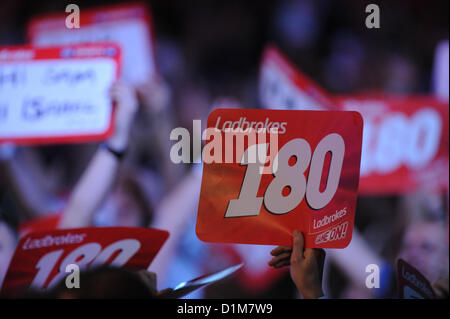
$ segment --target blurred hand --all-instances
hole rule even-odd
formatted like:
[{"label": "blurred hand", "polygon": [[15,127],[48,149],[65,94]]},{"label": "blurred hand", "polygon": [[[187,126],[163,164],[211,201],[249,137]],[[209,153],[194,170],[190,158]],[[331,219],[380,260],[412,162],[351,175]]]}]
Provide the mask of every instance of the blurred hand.
[{"label": "blurred hand", "polygon": [[139,97],[142,101],[146,108],[150,113],[154,115],[159,113],[163,110],[168,107],[171,97],[171,92],[169,87],[167,83],[160,77],[156,77],[143,84],[138,86],[136,89]]},{"label": "blurred hand", "polygon": [[114,133],[108,141],[110,146],[117,150],[122,150],[127,147],[131,126],[139,106],[135,90],[132,87],[120,82],[116,82],[110,89],[110,94],[111,98],[116,104],[115,122]]},{"label": "blurred hand", "polygon": [[271,255],[275,257],[269,262],[269,265],[278,268],[285,266],[290,265],[290,273],[293,281],[305,299],[309,299],[318,298],[324,296],[322,285],[323,269],[325,257],[325,251],[322,249],[304,248],[304,238],[301,232],[295,230],[293,236],[293,247],[280,246],[271,251]]},{"label": "blurred hand", "polygon": [[445,278],[440,278],[434,282],[432,286],[437,299],[444,299],[449,298],[449,278],[447,277]]}]

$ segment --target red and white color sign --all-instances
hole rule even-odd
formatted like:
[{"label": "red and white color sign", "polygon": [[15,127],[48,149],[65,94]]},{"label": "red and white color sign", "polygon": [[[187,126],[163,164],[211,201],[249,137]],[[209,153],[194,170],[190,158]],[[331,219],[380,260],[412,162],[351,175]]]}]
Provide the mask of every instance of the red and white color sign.
[{"label": "red and white color sign", "polygon": [[33,233],[22,238],[17,247],[2,287],[2,293],[9,295],[21,290],[29,288],[40,289],[50,289],[68,275],[65,267],[70,264],[75,264],[82,270],[90,267],[108,265],[136,270],[147,269],[150,264],[168,237],[168,231],[146,228],[112,227],[104,228],[89,228],[67,229]]},{"label": "red and white color sign", "polygon": [[[201,240],[210,242],[279,245],[292,245],[292,232],[297,229],[305,233],[306,247],[345,248],[351,239],[358,187],[363,125],[361,116],[356,112],[330,111],[304,111],[237,109],[216,109],[209,115],[207,126],[221,135],[208,138],[203,153],[204,163],[196,232]],[[258,139],[246,138],[245,128],[252,127],[265,134],[257,134]],[[227,161],[233,134],[238,134],[234,148],[234,161]],[[216,160],[216,151],[225,155],[225,161],[210,161],[205,157],[210,152]],[[262,138],[271,128],[278,128],[277,139]],[[241,133],[226,132],[228,127],[234,128]]]},{"label": "red and white color sign", "polygon": [[132,84],[140,84],[150,79],[156,73],[154,39],[151,13],[148,7],[142,3],[131,3],[120,5],[114,5],[80,10],[80,28],[68,29],[66,23],[67,13],[50,14],[34,17],[28,25],[28,39],[33,46],[42,46],[72,44],[80,43],[115,42],[121,46],[123,54],[121,78],[125,81]]},{"label": "red and white color sign", "polygon": [[405,261],[400,258],[397,262],[397,271],[398,293],[400,299],[436,299],[435,294],[429,281],[415,268]]},{"label": "red and white color sign", "polygon": [[57,143],[97,141],[102,140],[109,136],[113,129],[113,108],[109,90],[119,75],[120,49],[117,45],[104,43],[93,45],[77,45],[41,48],[23,47],[0,47],[0,142],[14,142],[20,144]]},{"label": "red and white color sign", "polygon": [[449,103],[430,96],[416,96],[400,97],[402,96],[346,96],[336,97],[336,101],[340,104],[343,110],[359,111],[364,120],[363,151],[362,149],[361,168],[360,193],[367,194],[400,194],[425,189],[429,191],[441,191],[448,189],[449,147]]},{"label": "red and white color sign", "polygon": [[326,92],[298,70],[275,46],[268,46],[264,52],[260,68],[259,81],[259,94],[261,103],[264,107],[274,109],[311,110],[335,110],[337,109],[333,100]]},{"label": "red and white color sign", "polygon": [[275,47],[266,47],[261,64],[259,89],[262,105],[267,108],[278,109],[313,109],[350,110],[360,112],[364,120],[364,131],[359,192],[366,195],[401,194],[424,190],[428,192],[440,192],[444,189],[448,189],[449,162],[448,157],[449,143],[449,108],[448,99],[442,99],[432,96],[404,96],[374,95],[332,96],[304,75]]}]

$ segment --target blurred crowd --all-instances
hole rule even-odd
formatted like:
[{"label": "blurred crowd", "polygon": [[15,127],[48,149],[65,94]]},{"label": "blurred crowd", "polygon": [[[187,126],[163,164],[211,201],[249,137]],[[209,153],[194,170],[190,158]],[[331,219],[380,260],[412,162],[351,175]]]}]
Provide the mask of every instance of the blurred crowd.
[{"label": "blurred crowd", "polygon": [[[158,275],[158,288],[174,287],[179,282],[241,262],[245,254],[251,262],[239,275],[193,293],[188,297],[221,298],[235,297],[278,298],[300,297],[287,267],[269,267],[270,251],[247,246],[231,248],[202,242],[194,235],[201,176],[201,164],[173,164],[170,159],[170,131],[177,126],[191,129],[194,118],[205,122],[210,109],[218,106],[259,107],[257,83],[260,58],[265,44],[274,43],[306,74],[330,92],[337,94],[376,92],[404,94],[430,94],[434,51],[440,40],[448,39],[448,1],[378,1],[381,8],[381,30],[369,30],[364,26],[366,1],[297,0],[269,1],[171,1],[153,0],[148,2],[153,17],[157,64],[160,76],[135,88],[119,82],[109,92],[122,115],[117,120],[114,135],[105,143],[33,146],[0,145],[0,284],[4,276],[20,232],[26,232],[28,227],[54,227],[115,226],[152,227],[169,230],[172,235],[150,268]],[[395,261],[400,257],[412,264],[433,283],[448,276],[448,194],[429,194],[425,188],[423,192],[398,196],[358,196],[353,242],[345,250],[328,250],[324,268],[324,288],[329,298],[391,298],[396,296]],[[5,0],[0,2],[0,45],[25,44],[25,26],[33,15],[64,10],[65,3],[44,0],[36,2]],[[365,265],[376,263],[381,267],[381,289],[371,290],[365,286]],[[81,9],[120,1],[81,1],[77,2]],[[127,153],[112,155],[110,149]]]}]

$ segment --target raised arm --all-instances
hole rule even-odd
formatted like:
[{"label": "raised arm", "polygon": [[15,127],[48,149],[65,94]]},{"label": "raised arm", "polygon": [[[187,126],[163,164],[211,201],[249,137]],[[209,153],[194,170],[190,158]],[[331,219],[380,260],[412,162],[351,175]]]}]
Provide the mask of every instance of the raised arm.
[{"label": "raised arm", "polygon": [[27,218],[31,218],[51,212],[59,210],[62,206],[62,202],[52,195],[45,186],[42,179],[43,171],[36,154],[31,149],[23,147],[18,147],[13,144],[4,144],[0,146],[0,167],[1,167],[7,182],[11,187],[12,192],[20,205],[21,210]]},{"label": "raised arm", "polygon": [[137,87],[137,92],[143,107],[143,116],[147,116],[148,122],[152,124],[153,137],[151,145],[146,140],[139,144],[145,146],[145,151],[156,157],[159,171],[162,175],[167,188],[171,190],[185,174],[185,170],[183,166],[172,163],[169,158],[171,144],[167,142],[171,131],[174,127],[174,115],[171,106],[172,96],[170,88],[166,82],[161,77],[157,77]]},{"label": "raised arm", "polygon": [[117,82],[111,89],[110,93],[116,108],[114,133],[108,141],[100,146],[87,168],[81,177],[70,197],[59,224],[59,228],[72,228],[85,227],[90,225],[94,214],[108,194],[113,186],[118,168],[120,164],[120,158],[128,146],[130,132],[133,120],[138,107],[138,103],[134,89],[126,85]]},{"label": "raised arm", "polygon": [[162,201],[156,211],[155,221],[149,226],[169,231],[170,235],[168,239],[153,261],[148,270],[154,272],[158,275],[158,285],[165,285],[167,279],[169,267],[175,257],[177,245],[181,239],[187,225],[192,218],[194,218],[197,211],[201,185],[201,165],[196,165]]}]

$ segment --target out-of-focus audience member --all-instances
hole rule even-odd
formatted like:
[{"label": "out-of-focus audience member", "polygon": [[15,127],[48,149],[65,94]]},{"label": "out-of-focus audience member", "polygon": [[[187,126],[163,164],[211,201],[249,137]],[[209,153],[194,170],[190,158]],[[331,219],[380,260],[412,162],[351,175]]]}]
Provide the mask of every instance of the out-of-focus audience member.
[{"label": "out-of-focus audience member", "polygon": [[[387,243],[388,245],[397,246],[397,250],[390,259],[381,255],[372,248],[355,228],[351,243],[347,248],[339,250],[327,249],[330,258],[348,278],[349,282],[346,289],[343,289],[341,297],[346,298],[396,298],[396,259],[402,258],[416,268],[432,283],[442,277],[448,277],[449,266],[448,261],[448,241],[446,240],[447,232],[443,207],[436,207],[432,209],[429,199],[431,195],[416,194],[409,196],[404,196],[396,223],[400,223],[402,227],[393,227],[396,233]],[[370,289],[364,284],[367,276],[366,267],[371,264],[376,264],[380,270],[380,288]]]}]

